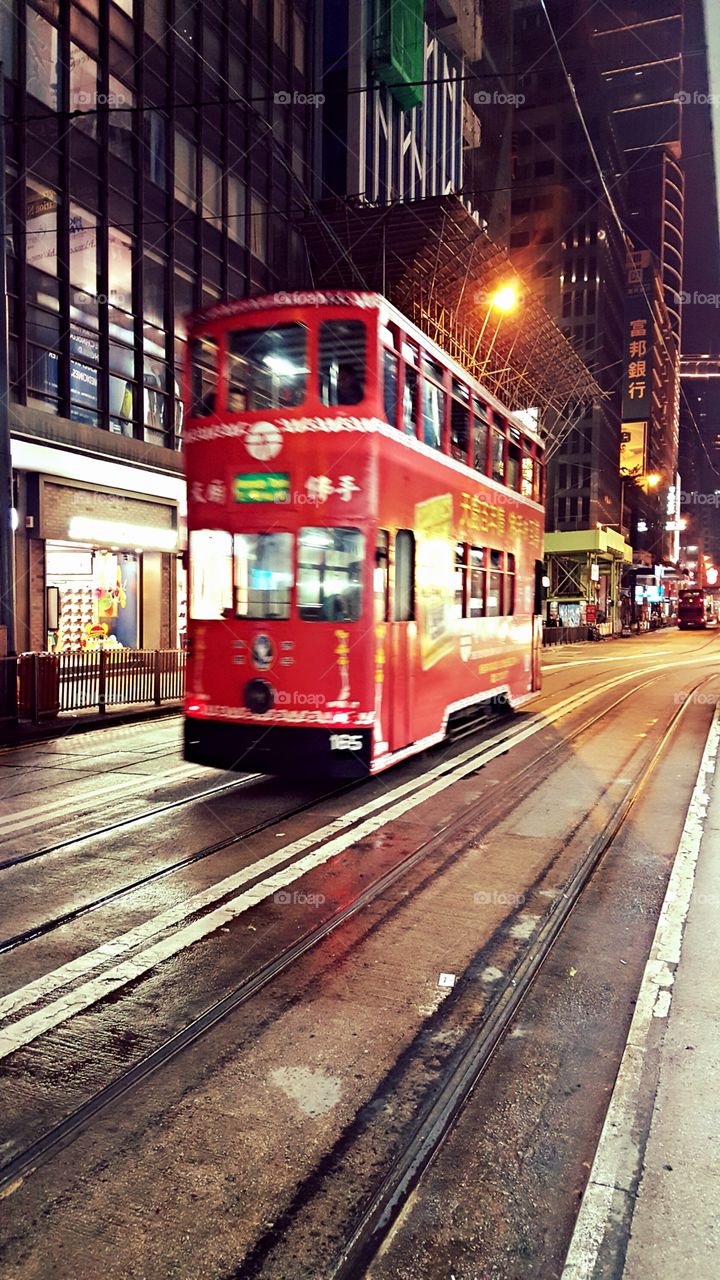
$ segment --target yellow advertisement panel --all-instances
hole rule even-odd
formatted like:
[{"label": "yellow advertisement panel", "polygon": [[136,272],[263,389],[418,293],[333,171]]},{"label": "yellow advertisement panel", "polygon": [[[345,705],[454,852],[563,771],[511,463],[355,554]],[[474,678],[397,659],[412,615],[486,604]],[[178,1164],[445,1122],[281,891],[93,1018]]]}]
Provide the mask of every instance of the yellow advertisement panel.
[{"label": "yellow advertisement panel", "polygon": [[647,435],[647,422],[642,420],[637,422],[623,422],[621,428],[620,459],[620,474],[626,476],[639,476],[643,474],[645,469],[646,439]]},{"label": "yellow advertisement panel", "polygon": [[453,535],[453,503],[451,494],[444,494],[415,505],[415,523],[417,543],[416,587],[421,658],[423,669],[430,667],[453,648],[452,607],[454,597],[455,541]]}]

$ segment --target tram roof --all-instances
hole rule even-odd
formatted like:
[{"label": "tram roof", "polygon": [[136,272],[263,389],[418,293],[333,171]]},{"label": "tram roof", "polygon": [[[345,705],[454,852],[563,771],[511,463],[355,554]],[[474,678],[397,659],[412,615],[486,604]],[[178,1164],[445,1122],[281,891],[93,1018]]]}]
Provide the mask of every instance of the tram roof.
[{"label": "tram roof", "polygon": [[[351,306],[377,310],[383,322],[391,320],[399,324],[407,337],[428,341],[430,337],[382,295],[374,291],[322,290],[305,290],[294,292],[282,292],[215,304],[194,313],[189,318],[190,327],[247,315],[259,314],[284,307],[296,308],[303,305]],[[478,383],[487,402],[504,416],[509,416],[525,435],[542,443],[541,435],[493,392],[485,383]],[[450,371],[462,379],[473,375],[442,347]]]}]

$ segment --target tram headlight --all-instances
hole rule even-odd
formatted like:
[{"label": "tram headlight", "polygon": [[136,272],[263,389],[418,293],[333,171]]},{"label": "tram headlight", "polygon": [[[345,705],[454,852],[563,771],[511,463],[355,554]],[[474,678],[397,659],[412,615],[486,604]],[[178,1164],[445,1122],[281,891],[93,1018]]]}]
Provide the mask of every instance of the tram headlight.
[{"label": "tram headlight", "polygon": [[274,704],[275,698],[275,692],[271,685],[266,681],[255,677],[246,683],[244,690],[243,699],[246,709],[254,714],[266,714]]}]

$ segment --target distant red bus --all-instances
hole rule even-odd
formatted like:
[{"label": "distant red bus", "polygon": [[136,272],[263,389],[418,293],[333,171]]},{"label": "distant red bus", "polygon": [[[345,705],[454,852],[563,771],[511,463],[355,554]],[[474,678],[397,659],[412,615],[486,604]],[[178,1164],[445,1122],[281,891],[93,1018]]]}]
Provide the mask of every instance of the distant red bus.
[{"label": "distant red bus", "polygon": [[678,625],[679,629],[698,628],[704,629],[709,625],[717,625],[717,615],[716,602],[713,595],[700,588],[680,589],[678,596]]},{"label": "distant red bus", "polygon": [[347,777],[376,772],[443,739],[451,725],[487,699],[501,698],[518,707],[538,691],[543,533],[541,441],[384,299],[372,293],[278,295],[213,307],[191,321],[186,429],[189,547],[189,656],[185,724],[185,759],[222,768]]}]

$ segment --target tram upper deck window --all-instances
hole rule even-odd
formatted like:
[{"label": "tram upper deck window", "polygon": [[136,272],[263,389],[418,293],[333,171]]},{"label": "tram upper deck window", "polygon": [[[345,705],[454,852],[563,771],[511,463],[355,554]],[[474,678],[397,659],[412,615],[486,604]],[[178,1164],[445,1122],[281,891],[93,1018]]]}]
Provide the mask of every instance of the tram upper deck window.
[{"label": "tram upper deck window", "polygon": [[300,323],[292,322],[268,328],[246,328],[230,331],[228,335],[228,378],[227,407],[229,413],[241,413],[254,410],[285,409],[298,406],[305,400],[307,388],[307,328]]},{"label": "tram upper deck window", "polygon": [[473,435],[472,450],[473,468],[482,474],[487,474],[488,423],[486,406],[476,398],[473,404],[473,421],[472,425]]},{"label": "tram upper deck window", "polygon": [[319,352],[320,397],[323,404],[329,406],[344,406],[360,404],[366,397],[366,363],[367,329],[364,321],[353,320],[323,322],[320,327]]},{"label": "tram upper deck window", "polygon": [[426,356],[423,361],[423,439],[425,444],[438,449],[442,448],[442,439],[444,419],[444,402],[445,398],[443,385],[444,371],[441,365]]},{"label": "tram upper deck window", "polygon": [[404,361],[404,378],[403,401],[401,419],[401,428],[406,435],[415,436],[417,431],[418,392],[419,386],[418,363],[418,350],[412,343],[404,342],[402,346],[402,354]]},{"label": "tram upper deck window", "polygon": [[235,615],[240,618],[261,619],[286,619],[290,617],[291,588],[293,575],[292,556],[292,535],[288,533],[236,534],[234,554]]},{"label": "tram upper deck window", "polygon": [[530,447],[529,443],[526,439],[522,460],[521,471],[521,493],[523,497],[532,499],[535,495],[535,476],[536,464],[535,460],[528,451]]},{"label": "tram upper deck window", "polygon": [[520,491],[521,439],[520,432],[512,426],[508,426],[508,438],[506,481],[508,487],[516,491]]},{"label": "tram upper deck window", "polygon": [[358,621],[362,612],[362,591],[365,539],[360,531],[352,528],[304,527],[299,530],[298,542],[297,590],[299,617],[307,621]]},{"label": "tram upper deck window", "polygon": [[505,443],[505,435],[504,430],[494,426],[492,430],[491,473],[493,480],[503,484],[505,479],[504,461]]},{"label": "tram upper deck window", "polygon": [[383,352],[383,382],[384,408],[387,421],[392,427],[397,427],[397,418],[398,408],[397,404],[398,382],[398,358],[396,354],[384,347]]},{"label": "tram upper deck window", "polygon": [[450,446],[451,456],[460,462],[467,462],[469,437],[469,389],[457,379],[452,378],[452,395],[450,413]]},{"label": "tram upper deck window", "polygon": [[215,412],[216,406],[218,367],[218,344],[217,339],[209,335],[193,338],[191,346],[191,402],[190,415],[194,417],[206,417]]}]

